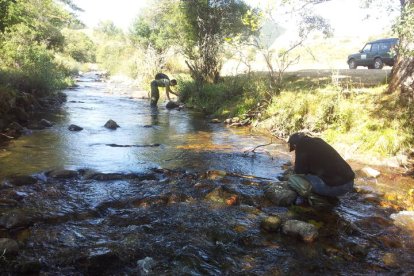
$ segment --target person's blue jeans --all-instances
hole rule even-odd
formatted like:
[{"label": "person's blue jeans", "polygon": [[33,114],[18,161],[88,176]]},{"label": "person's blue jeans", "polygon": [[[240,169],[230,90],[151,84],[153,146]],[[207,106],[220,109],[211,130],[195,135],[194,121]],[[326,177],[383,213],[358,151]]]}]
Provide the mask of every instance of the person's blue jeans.
[{"label": "person's blue jeans", "polygon": [[312,192],[316,193],[317,194],[325,196],[334,197],[341,196],[353,190],[354,185],[354,181],[350,181],[342,185],[338,186],[330,186],[325,183],[321,178],[315,175],[308,174],[303,176],[303,177],[311,183],[312,187]]}]

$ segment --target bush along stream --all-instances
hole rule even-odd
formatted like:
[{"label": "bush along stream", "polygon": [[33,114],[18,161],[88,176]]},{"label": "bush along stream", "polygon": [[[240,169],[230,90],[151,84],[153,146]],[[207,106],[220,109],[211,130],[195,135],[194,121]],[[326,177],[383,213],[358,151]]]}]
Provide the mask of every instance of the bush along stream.
[{"label": "bush along stream", "polygon": [[[167,110],[161,101],[157,109],[151,109],[147,100],[129,98],[126,88],[95,81],[93,77],[84,76],[77,88],[65,91],[68,101],[55,113],[41,115],[54,125],[44,129],[35,129],[4,147],[0,154],[0,271],[2,275],[42,274],[77,275],[205,275],[240,274],[255,275],[304,274],[402,274],[414,272],[414,228],[407,211],[396,205],[381,192],[381,188],[396,183],[385,173],[379,176],[357,167],[356,191],[346,195],[330,208],[319,209],[298,202],[296,193],[287,187],[286,182],[291,166],[291,158],[282,140],[259,148],[268,142],[268,138],[249,133],[245,128],[228,128],[207,120],[200,114],[186,110]],[[404,178],[404,185],[413,185]]]}]

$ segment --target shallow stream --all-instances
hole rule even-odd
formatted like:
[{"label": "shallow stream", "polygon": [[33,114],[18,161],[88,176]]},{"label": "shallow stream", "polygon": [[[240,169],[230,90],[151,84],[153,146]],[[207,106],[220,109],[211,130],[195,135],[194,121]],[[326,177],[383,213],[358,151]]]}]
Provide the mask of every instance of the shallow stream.
[{"label": "shallow stream", "polygon": [[[359,274],[409,274],[414,272],[414,245],[412,233],[396,225],[390,216],[397,211],[391,205],[383,206],[378,192],[378,180],[360,177],[357,181],[361,189],[342,198],[333,209],[317,210],[308,206],[275,206],[266,195],[267,188],[279,179],[292,160],[283,141],[272,140],[272,145],[256,147],[270,143],[270,138],[254,134],[243,128],[228,128],[220,124],[211,123],[201,114],[185,109],[167,110],[161,101],[156,109],[150,108],[147,100],[130,97],[131,93],[127,88],[113,84],[97,81],[95,75],[89,74],[80,79],[76,88],[65,91],[69,98],[59,112],[52,114],[39,114],[39,119],[44,118],[54,123],[53,127],[29,132],[0,151],[0,238],[17,241],[19,249],[13,254],[0,254],[0,273],[13,275],[30,274],[55,275],[212,275]],[[284,221],[295,219],[310,223],[317,227],[320,236],[312,243],[285,234],[281,231],[269,232],[260,227],[263,219],[277,215]],[[110,119],[116,121],[121,127],[113,131],[102,126]],[[83,130],[75,133],[67,129],[70,124],[81,126]]]}]

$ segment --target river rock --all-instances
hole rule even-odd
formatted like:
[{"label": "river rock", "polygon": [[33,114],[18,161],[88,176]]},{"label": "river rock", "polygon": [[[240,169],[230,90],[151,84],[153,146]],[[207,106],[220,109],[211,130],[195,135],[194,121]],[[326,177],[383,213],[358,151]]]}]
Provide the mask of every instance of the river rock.
[{"label": "river rock", "polygon": [[215,189],[208,194],[206,195],[206,199],[214,203],[229,205],[235,205],[239,203],[239,199],[238,195],[225,190],[223,187],[220,187]]},{"label": "river rock", "polygon": [[280,227],[282,222],[280,217],[273,215],[275,216],[269,216],[264,218],[261,222],[261,228],[269,232],[277,232]]},{"label": "river rock", "polygon": [[23,227],[25,228],[32,224],[32,220],[22,211],[20,210],[15,210],[13,211],[5,214],[1,216],[0,217],[0,227],[2,227],[8,229],[13,229]]},{"label": "river rock", "polygon": [[137,264],[139,269],[141,273],[141,275],[147,275],[151,273],[153,268],[155,267],[156,263],[156,262],[153,258],[149,257],[144,257],[146,258],[137,261]]},{"label": "river rock", "polygon": [[54,124],[49,121],[45,119],[41,119],[39,123],[41,126],[48,127],[52,127],[53,125]]},{"label": "river rock", "polygon": [[171,101],[169,101],[166,105],[167,110],[168,109],[172,109],[180,107],[179,106],[179,104],[175,102]]},{"label": "river rock", "polygon": [[19,247],[18,243],[14,240],[6,238],[0,238],[0,257],[3,253],[6,256],[10,256],[17,255],[19,251]]},{"label": "river rock", "polygon": [[288,235],[295,236],[302,238],[303,241],[308,242],[313,242],[318,236],[318,231],[316,227],[312,224],[297,220],[289,220],[284,223],[283,228],[283,233]]},{"label": "river rock", "polygon": [[18,205],[18,202],[16,200],[4,198],[0,198],[0,207],[14,207]]},{"label": "river rock", "polygon": [[116,122],[111,119],[107,121],[104,126],[105,127],[109,129],[113,129],[114,130],[118,128],[119,127],[120,127]]},{"label": "river rock", "polygon": [[32,185],[36,183],[37,183],[37,179],[31,176],[16,176],[12,177],[7,180],[9,184],[10,184],[14,186],[19,186]]},{"label": "river rock", "polygon": [[66,179],[76,177],[78,176],[78,172],[74,170],[58,169],[57,170],[53,170],[47,173],[47,176],[51,177],[56,178]]},{"label": "river rock", "polygon": [[266,198],[270,200],[273,203],[278,206],[288,206],[292,205],[295,201],[297,196],[296,192],[289,188],[286,182],[280,182],[278,183],[274,183],[270,184],[268,188],[266,189],[265,194]]},{"label": "river rock", "polygon": [[68,130],[73,131],[79,131],[83,130],[83,128],[74,124],[71,124],[68,128]]}]

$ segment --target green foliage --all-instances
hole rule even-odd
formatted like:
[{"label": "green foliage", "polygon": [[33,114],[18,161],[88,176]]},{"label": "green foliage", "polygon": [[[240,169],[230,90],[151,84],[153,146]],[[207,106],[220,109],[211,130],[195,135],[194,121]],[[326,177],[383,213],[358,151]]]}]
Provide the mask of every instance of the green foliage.
[{"label": "green foliage", "polygon": [[134,44],[139,46],[145,49],[151,47],[155,49],[158,54],[161,54],[167,51],[175,41],[175,28],[176,21],[174,20],[177,3],[176,1],[164,0],[157,0],[139,16],[134,21],[129,31],[129,35]]},{"label": "green foliage", "polygon": [[65,39],[64,48],[64,52],[75,60],[79,62],[85,63],[90,62],[95,62],[96,58],[96,51],[95,46],[93,42],[86,34],[81,31],[74,30],[68,29],[64,29],[63,34]]},{"label": "green foliage", "polygon": [[[10,89],[14,89],[31,93],[38,95],[45,95],[68,84],[68,77],[73,71],[65,67],[64,64],[56,62],[55,57],[56,51],[61,51],[63,46],[63,37],[61,30],[63,27],[70,24],[74,18],[66,9],[52,0],[45,0],[41,1],[33,0],[24,0],[6,1],[0,0],[0,6],[5,9],[0,13],[0,70],[1,72],[0,85],[6,86]],[[72,1],[67,0],[67,5]]]},{"label": "green foliage", "polygon": [[224,52],[225,41],[229,38],[239,36],[251,32],[254,25],[253,12],[243,1],[225,0],[192,0],[190,1],[182,1],[180,5],[182,16],[176,18],[179,22],[177,31],[179,32],[177,36],[185,54],[190,60],[188,64],[193,79],[200,84],[205,83],[216,83],[219,79],[219,73],[222,63],[221,58]]},{"label": "green foliage", "polygon": [[178,89],[180,94],[180,99],[188,105],[203,110],[208,113],[223,117],[227,117],[238,116],[243,117],[247,112],[258,104],[261,98],[254,81],[250,82],[244,75],[240,77],[227,77],[217,84],[207,84],[200,86],[193,80],[180,80]]}]

